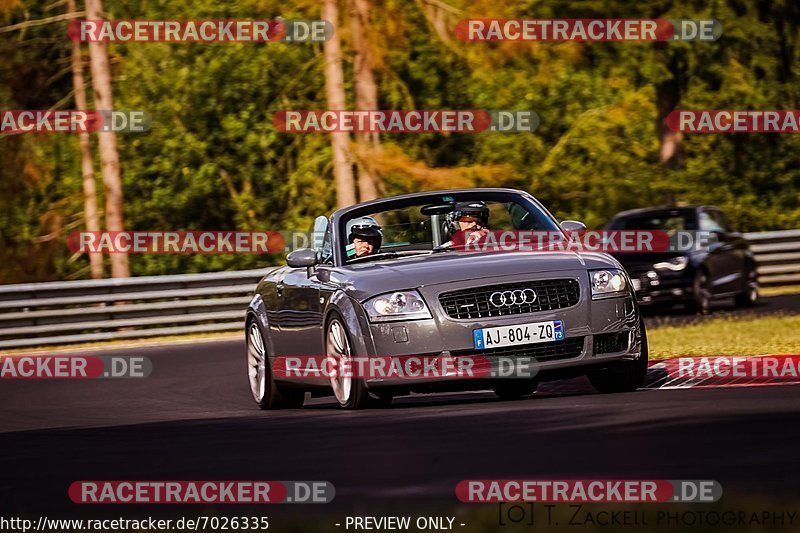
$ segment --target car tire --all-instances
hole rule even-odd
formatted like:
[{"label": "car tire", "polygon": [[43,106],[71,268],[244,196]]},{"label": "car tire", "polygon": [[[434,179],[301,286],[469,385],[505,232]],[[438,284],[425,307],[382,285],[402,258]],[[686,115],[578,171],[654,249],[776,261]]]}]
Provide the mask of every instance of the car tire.
[{"label": "car tire", "polygon": [[277,386],[280,396],[280,407],[287,409],[297,409],[302,408],[305,400],[305,390],[292,388],[288,388]]},{"label": "car tire", "polygon": [[512,401],[521,399],[534,393],[538,387],[538,382],[536,381],[514,379],[510,379],[500,383],[498,383],[493,386],[494,393],[503,401]]},{"label": "car tire", "polygon": [[696,274],[693,283],[692,301],[690,303],[690,308],[695,312],[702,315],[707,315],[711,313],[712,294],[709,285],[709,280],[707,272],[703,269],[699,269]]},{"label": "car tire", "polygon": [[370,407],[377,408],[387,408],[391,406],[393,399],[393,395],[389,393],[381,392],[369,392],[370,403]]},{"label": "car tire", "polygon": [[759,288],[757,272],[755,266],[751,265],[747,273],[746,278],[745,287],[742,293],[736,295],[735,300],[736,305],[740,307],[751,307],[757,305],[759,298]]},{"label": "car tire", "polygon": [[648,345],[646,331],[643,319],[640,318],[641,344],[641,354],[638,359],[620,364],[614,367],[588,373],[589,380],[594,388],[601,393],[612,393],[631,392],[640,388],[645,384],[648,367]]},{"label": "car tire", "polygon": [[259,408],[263,410],[282,408],[301,408],[304,402],[305,392],[299,389],[288,389],[284,390],[275,383],[265,343],[263,330],[255,318],[248,321],[246,338],[247,354],[248,376],[251,392]]},{"label": "car tire", "polygon": [[[366,408],[369,404],[370,396],[363,379],[356,376],[344,377],[331,373],[330,380],[334,396],[341,407],[351,410]],[[325,340],[326,352],[326,357],[333,360],[334,368],[338,367],[340,359],[353,357],[352,346],[349,333],[341,316],[334,312],[327,323]]]}]

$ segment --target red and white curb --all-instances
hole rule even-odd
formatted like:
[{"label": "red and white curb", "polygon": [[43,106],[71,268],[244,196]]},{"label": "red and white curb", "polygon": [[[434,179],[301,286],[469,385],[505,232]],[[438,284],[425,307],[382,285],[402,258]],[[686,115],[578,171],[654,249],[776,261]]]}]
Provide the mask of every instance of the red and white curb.
[{"label": "red and white curb", "polygon": [[646,388],[650,389],[710,387],[765,386],[800,383],[800,354],[781,354],[779,355],[744,356],[682,357],[651,361],[648,371]]},{"label": "red and white curb", "polygon": [[[777,354],[779,355],[737,356],[679,357],[650,361],[645,384],[643,390],[769,386],[793,384],[800,384],[800,354]],[[579,394],[596,392],[588,380],[583,377],[569,380],[542,383],[536,394]]]}]

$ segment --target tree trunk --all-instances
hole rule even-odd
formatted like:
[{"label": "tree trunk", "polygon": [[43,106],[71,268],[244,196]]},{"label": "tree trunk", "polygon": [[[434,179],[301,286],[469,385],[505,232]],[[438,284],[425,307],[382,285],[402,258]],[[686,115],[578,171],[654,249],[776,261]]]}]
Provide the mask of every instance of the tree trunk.
[{"label": "tree trunk", "polygon": [[[84,214],[86,231],[95,232],[100,231],[100,226],[97,203],[96,185],[89,132],[79,132],[79,144],[81,154],[84,202]],[[82,63],[81,43],[77,40],[72,40],[72,54],[71,58],[76,110],[83,111],[88,110]],[[88,253],[92,278],[99,279],[104,277],[103,257],[101,253]],[[67,5],[69,14],[76,12],[75,0],[68,0]]]},{"label": "tree trunk", "polygon": [[[369,0],[349,0],[349,9],[353,47],[355,52],[354,65],[355,95],[355,109],[360,110],[378,110],[377,89],[373,73],[373,65],[371,45],[369,37],[371,29],[369,18],[370,5]],[[371,154],[376,152],[380,149],[379,132],[362,132],[356,134],[359,201],[374,200],[378,195],[376,174],[369,166],[368,162]]]},{"label": "tree trunk", "polygon": [[[98,132],[98,139],[106,203],[105,211],[106,219],[106,227],[108,231],[124,231],[123,193],[120,176],[119,161],[115,132]],[[111,111],[113,107],[110,67],[106,42],[89,42],[89,47],[95,110]],[[130,276],[128,257],[125,253],[110,254],[112,277],[121,278]],[[86,0],[86,19],[91,20],[99,20],[104,18],[101,0]]]},{"label": "tree trunk", "polygon": [[454,7],[440,0],[416,0],[426,18],[442,42],[458,55],[465,56],[465,47],[456,39],[454,39],[455,32],[455,28],[459,20],[465,19],[465,12]]},{"label": "tree trunk", "polygon": [[[330,135],[333,152],[333,161],[337,200],[337,206],[341,208],[356,203],[356,199],[351,155],[349,149],[349,134],[345,132],[331,132]],[[329,110],[346,110],[345,99],[340,38],[335,30],[330,40],[324,42],[323,48],[324,52],[327,100]],[[332,23],[334,28],[338,27],[338,13],[337,0],[323,0],[322,18]]]},{"label": "tree trunk", "polygon": [[[660,143],[660,152],[659,156],[661,164],[668,170],[673,170],[681,167],[683,160],[682,142],[683,138],[682,132],[674,132],[666,126],[666,117],[677,107],[681,98],[683,79],[685,68],[677,55],[671,55],[666,63],[671,74],[671,78],[662,82],[656,86],[656,95],[658,114],[657,130]],[[668,205],[674,205],[676,199],[674,190],[665,191],[664,201]]]}]

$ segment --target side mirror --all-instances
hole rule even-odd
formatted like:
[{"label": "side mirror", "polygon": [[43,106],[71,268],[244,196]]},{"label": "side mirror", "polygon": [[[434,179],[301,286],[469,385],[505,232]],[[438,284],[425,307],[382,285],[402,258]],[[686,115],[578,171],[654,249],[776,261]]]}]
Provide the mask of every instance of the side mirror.
[{"label": "side mirror", "polygon": [[308,248],[302,248],[290,252],[287,256],[287,263],[289,267],[296,268],[307,268],[312,267],[317,264],[316,252],[312,249]]},{"label": "side mirror", "polygon": [[570,220],[566,220],[561,222],[561,226],[563,230],[568,231],[582,231],[586,230],[586,225],[580,221]]}]

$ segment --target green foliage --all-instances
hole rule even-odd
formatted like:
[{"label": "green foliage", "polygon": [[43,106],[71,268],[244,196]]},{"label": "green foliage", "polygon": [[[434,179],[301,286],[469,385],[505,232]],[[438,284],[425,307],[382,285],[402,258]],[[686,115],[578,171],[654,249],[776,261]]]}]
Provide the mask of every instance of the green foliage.
[{"label": "green foliage", "polygon": [[[537,112],[542,122],[535,133],[383,135],[384,159],[377,162],[387,194],[434,186],[464,184],[513,186],[528,189],[562,218],[576,218],[598,227],[620,210],[662,203],[667,199],[720,205],[743,231],[800,227],[800,171],[797,135],[685,135],[680,165],[666,169],[660,162],[657,86],[680,73],[680,109],[797,109],[800,104],[796,81],[800,6],[791,0],[650,1],[633,3],[619,0],[511,1],[484,0],[448,2],[469,16],[717,18],[725,31],[716,43],[444,43],[430,26],[418,4],[400,0],[373,1],[375,59],[381,109],[529,109]],[[282,134],[272,126],[272,115],[279,109],[320,109],[326,106],[321,44],[200,44],[134,43],[111,45],[116,109],[144,109],[153,116],[151,132],[118,135],[128,229],[308,230],[315,215],[330,212],[334,203],[330,142],[324,134]],[[77,137],[53,134],[0,137],[0,282],[88,277],[87,257],[71,257],[64,244],[67,232],[81,227],[83,205]],[[65,22],[0,35],[0,109],[73,107]],[[318,3],[302,1],[124,0],[104,6],[112,19],[187,19],[318,18]],[[131,256],[133,275],[191,272],[264,266],[282,260],[276,256],[154,256]],[[7,24],[52,16],[51,1],[29,0],[9,12]],[[346,92],[352,103],[352,58],[344,26]]]}]

